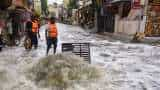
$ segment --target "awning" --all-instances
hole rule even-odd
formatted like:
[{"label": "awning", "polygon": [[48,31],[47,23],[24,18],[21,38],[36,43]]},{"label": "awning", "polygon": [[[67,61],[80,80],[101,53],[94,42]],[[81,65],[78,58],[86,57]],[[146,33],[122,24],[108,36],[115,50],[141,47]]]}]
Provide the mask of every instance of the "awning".
[{"label": "awning", "polygon": [[[110,3],[106,4],[105,3],[103,7],[104,13],[104,14],[109,12],[110,13],[115,14],[119,14],[119,12],[121,12],[121,15],[119,16],[123,17],[127,17],[131,9],[131,0],[114,0]],[[119,11],[120,9],[120,7],[122,11]]]},{"label": "awning", "polygon": [[111,3],[124,2],[132,2],[132,0],[111,0]]}]

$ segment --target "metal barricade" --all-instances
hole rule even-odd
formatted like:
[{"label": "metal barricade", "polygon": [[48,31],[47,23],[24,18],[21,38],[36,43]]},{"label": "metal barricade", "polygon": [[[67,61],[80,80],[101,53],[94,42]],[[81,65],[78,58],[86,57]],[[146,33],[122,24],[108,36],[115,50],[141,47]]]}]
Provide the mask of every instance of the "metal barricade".
[{"label": "metal barricade", "polygon": [[89,62],[90,63],[91,63],[90,52],[90,44],[88,43],[63,43],[62,46],[62,52],[72,52],[72,53],[81,57],[85,59],[84,60]]}]

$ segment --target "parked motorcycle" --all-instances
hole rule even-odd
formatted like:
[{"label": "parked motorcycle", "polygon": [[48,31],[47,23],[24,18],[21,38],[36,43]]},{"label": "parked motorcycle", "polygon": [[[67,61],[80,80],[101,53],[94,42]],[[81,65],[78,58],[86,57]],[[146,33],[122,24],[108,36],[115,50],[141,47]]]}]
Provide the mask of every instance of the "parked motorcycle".
[{"label": "parked motorcycle", "polygon": [[24,46],[26,50],[31,50],[32,48],[32,44],[31,39],[27,36],[26,35],[24,42]]}]

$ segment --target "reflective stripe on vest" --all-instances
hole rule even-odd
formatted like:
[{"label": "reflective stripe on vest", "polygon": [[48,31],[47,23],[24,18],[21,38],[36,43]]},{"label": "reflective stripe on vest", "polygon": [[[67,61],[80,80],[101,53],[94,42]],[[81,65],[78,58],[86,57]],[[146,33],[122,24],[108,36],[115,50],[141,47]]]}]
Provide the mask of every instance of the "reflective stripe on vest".
[{"label": "reflective stripe on vest", "polygon": [[49,37],[57,37],[57,29],[55,24],[49,24],[49,32],[48,30]]},{"label": "reflective stripe on vest", "polygon": [[32,22],[32,32],[38,32],[38,22],[36,21],[37,22]]}]

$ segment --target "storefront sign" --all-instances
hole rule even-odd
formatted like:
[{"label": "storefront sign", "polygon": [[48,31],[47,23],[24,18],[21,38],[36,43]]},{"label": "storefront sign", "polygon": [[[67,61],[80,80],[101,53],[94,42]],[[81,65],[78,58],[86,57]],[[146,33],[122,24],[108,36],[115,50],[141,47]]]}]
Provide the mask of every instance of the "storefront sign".
[{"label": "storefront sign", "polygon": [[145,1],[147,0],[140,0],[140,5],[145,5]]},{"label": "storefront sign", "polygon": [[149,0],[149,3],[156,4],[160,4],[160,0]]},{"label": "storefront sign", "polygon": [[149,4],[151,5],[151,10],[156,12],[160,12],[160,0],[149,0]]},{"label": "storefront sign", "polygon": [[134,9],[140,9],[141,7],[141,0],[133,0],[132,7]]},{"label": "storefront sign", "polygon": [[23,6],[23,1],[21,0],[13,0],[13,4],[16,6]]}]

